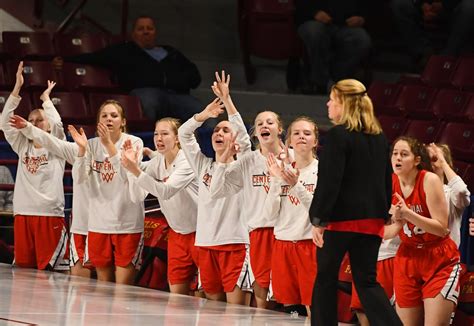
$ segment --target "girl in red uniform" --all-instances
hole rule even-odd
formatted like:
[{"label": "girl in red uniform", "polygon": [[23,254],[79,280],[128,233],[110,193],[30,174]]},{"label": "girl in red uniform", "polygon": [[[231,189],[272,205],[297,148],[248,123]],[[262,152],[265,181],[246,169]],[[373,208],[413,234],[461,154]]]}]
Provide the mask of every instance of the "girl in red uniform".
[{"label": "girl in red uniform", "polygon": [[416,140],[406,137],[402,137],[394,142],[391,158],[393,170],[395,174],[392,184],[392,203],[395,207],[393,218],[399,222],[385,228],[384,238],[390,238],[398,234],[402,240],[395,258],[394,283],[397,311],[404,325],[449,325],[452,312],[456,305],[459,291],[459,276],[460,270],[459,253],[455,244],[449,236],[448,223],[448,211],[441,180],[435,174],[422,169],[421,164],[422,158],[426,156],[425,147]]}]

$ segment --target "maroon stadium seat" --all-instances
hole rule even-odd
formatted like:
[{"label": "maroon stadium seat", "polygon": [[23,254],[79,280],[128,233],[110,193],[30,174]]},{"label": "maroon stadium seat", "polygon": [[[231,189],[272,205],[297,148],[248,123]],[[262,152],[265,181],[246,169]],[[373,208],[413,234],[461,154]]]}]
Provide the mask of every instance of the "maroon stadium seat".
[{"label": "maroon stadium seat", "polygon": [[[26,119],[33,108],[30,98],[30,94],[26,92],[21,92],[20,95],[22,98],[19,105],[15,110],[15,114],[19,115]],[[9,91],[0,91],[0,112],[2,112],[5,104],[11,92]]]},{"label": "maroon stadium seat", "polygon": [[435,95],[436,95],[437,89],[428,86],[420,85],[404,85],[399,95],[396,100],[395,105],[397,107],[408,116],[418,118],[430,118],[433,114],[430,110],[430,105]]},{"label": "maroon stadium seat", "polygon": [[474,124],[460,123],[453,122],[449,122],[443,130],[439,138],[438,142],[443,143],[449,145],[453,153],[453,157],[457,160],[461,160],[469,162],[474,162]]},{"label": "maroon stadium seat", "polygon": [[62,79],[65,87],[69,90],[85,89],[86,90],[111,90],[117,87],[112,82],[110,76],[110,72],[106,69],[94,66],[81,64],[65,63],[61,72]]},{"label": "maroon stadium seat", "polygon": [[5,70],[3,65],[0,61],[0,89],[2,89],[9,90],[13,88],[13,84],[12,86],[7,80],[7,78]]},{"label": "maroon stadium seat", "polygon": [[403,134],[405,130],[407,125],[407,121],[404,117],[386,116],[379,116],[378,118],[381,125],[384,133],[387,138],[388,142],[391,144],[395,139]]},{"label": "maroon stadium seat", "polygon": [[[23,87],[27,88],[44,89],[47,87],[47,80],[52,80],[57,82],[58,84],[55,88],[61,88],[61,83],[51,63],[52,62],[38,61],[24,61],[23,67],[23,71],[24,83]],[[18,61],[8,61],[7,64],[8,82],[14,86],[16,77],[15,77],[18,66]]]},{"label": "maroon stadium seat", "polygon": [[[91,138],[96,137],[96,125],[95,123],[93,124],[85,124],[87,125],[79,124],[73,124],[75,128],[79,131],[81,127],[84,131],[87,137],[87,138]],[[65,129],[67,133],[67,126],[65,126]]]},{"label": "maroon stadium seat", "polygon": [[103,102],[109,99],[112,99],[117,101],[122,105],[125,110],[126,117],[127,121],[127,126],[130,131],[154,131],[153,122],[146,118],[143,114],[140,102],[138,97],[129,95],[119,94],[91,93],[89,96],[89,101],[91,108],[92,112],[97,112]]},{"label": "maroon stadium seat", "polygon": [[409,122],[407,127],[404,133],[404,135],[417,139],[424,144],[428,144],[436,141],[444,124],[438,121],[426,120],[413,120]]},{"label": "maroon stadium seat", "polygon": [[452,76],[456,68],[458,63],[458,59],[452,56],[432,55],[429,59],[421,76],[421,80],[425,83],[435,86],[450,86]]},{"label": "maroon stadium seat", "polygon": [[50,35],[46,32],[29,32],[7,31],[2,32],[4,50],[10,58],[17,60],[20,59],[51,59],[54,55],[54,49]]},{"label": "maroon stadium seat", "polygon": [[[50,96],[52,101],[59,113],[63,121],[64,125],[78,123],[84,124],[95,123],[95,118],[89,111],[87,107],[85,99],[82,93],[78,92],[55,92],[54,89]],[[34,92],[33,95],[33,101],[36,106],[41,106],[42,102],[39,98],[41,94],[40,92]]]},{"label": "maroon stadium seat", "polygon": [[472,194],[472,192],[474,189],[474,164],[469,164],[464,173],[461,177],[467,185]]},{"label": "maroon stadium seat", "polygon": [[247,83],[253,83],[255,79],[255,70],[250,61],[251,55],[268,59],[279,60],[283,60],[292,57],[298,57],[302,51],[302,44],[297,35],[294,22],[294,14],[295,8],[293,0],[282,1],[268,0],[238,0],[238,23],[240,42],[246,76]]},{"label": "maroon stadium seat", "polygon": [[453,163],[454,171],[462,178],[466,172],[470,165],[469,163],[462,161],[458,161],[453,159]]},{"label": "maroon stadium seat", "polygon": [[452,89],[441,89],[437,94],[431,105],[431,112],[437,117],[441,119],[445,119],[449,120],[454,121],[465,119],[465,109],[470,98],[472,94],[465,92],[461,91]]},{"label": "maroon stadium seat", "polygon": [[373,81],[368,90],[368,94],[373,102],[375,112],[378,116],[379,114],[388,115],[400,115],[401,113],[395,106],[395,102],[398,95],[401,89],[400,85],[396,84],[379,81]]},{"label": "maroon stadium seat", "polygon": [[101,34],[84,34],[80,35],[62,34],[55,34],[54,39],[54,43],[57,55],[62,56],[69,56],[93,52],[102,49],[107,45],[107,41],[105,36]]},{"label": "maroon stadium seat", "polygon": [[471,95],[471,96],[464,110],[464,112],[463,116],[472,122],[470,123],[474,122],[474,93],[470,93]]},{"label": "maroon stadium seat", "polygon": [[474,57],[463,57],[459,59],[459,63],[452,77],[451,82],[455,87],[466,90],[474,90]]}]

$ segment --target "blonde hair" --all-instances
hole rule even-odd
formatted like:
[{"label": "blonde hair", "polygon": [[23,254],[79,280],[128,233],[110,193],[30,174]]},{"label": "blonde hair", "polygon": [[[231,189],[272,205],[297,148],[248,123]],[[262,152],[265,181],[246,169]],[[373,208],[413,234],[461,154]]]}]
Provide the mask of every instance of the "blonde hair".
[{"label": "blonde hair", "polygon": [[437,145],[442,151],[447,164],[453,169],[454,168],[452,155],[449,146],[446,144],[436,143],[436,147]]},{"label": "blonde hair", "polygon": [[382,133],[382,128],[374,113],[373,103],[367,94],[367,90],[363,84],[357,80],[353,79],[346,79],[338,82],[332,86],[331,91],[336,100],[337,100],[343,105],[343,110],[341,118],[337,121],[333,121],[334,124],[339,125],[345,125],[348,130],[353,131],[362,132],[375,135]]},{"label": "blonde hair", "polygon": [[96,118],[96,122],[97,124],[100,120],[100,116],[103,109],[106,105],[110,104],[116,107],[116,108],[120,115],[123,122],[125,122],[121,129],[122,132],[127,132],[125,111],[121,104],[117,101],[112,99],[108,99],[103,102],[99,108]]},{"label": "blonde hair", "polygon": [[[299,116],[293,121],[292,121],[287,130],[285,142],[288,147],[291,145],[290,140],[291,135],[293,126],[296,122],[303,121],[305,121],[313,125],[313,132],[315,136],[317,143],[319,142],[319,131],[317,125],[315,121],[309,117],[305,116]],[[316,157],[317,145],[313,150],[313,156]]]},{"label": "blonde hair", "polygon": [[267,110],[258,113],[254,120],[254,123],[249,132],[251,140],[255,145],[255,146],[258,150],[259,146],[258,139],[255,132],[256,130],[256,121],[259,116],[264,113],[272,113],[275,117],[277,122],[278,128],[282,131],[284,130],[283,126],[284,128],[283,122],[280,116],[280,115],[273,111]]},{"label": "blonde hair", "polygon": [[42,108],[37,108],[35,109],[34,109],[28,113],[27,120],[29,120],[32,114],[34,114],[38,113],[42,115],[44,120],[46,121],[48,128],[48,132],[52,131],[51,130],[51,125],[47,116],[44,109]]},{"label": "blonde hair", "polygon": [[[175,118],[170,117],[166,117],[156,121],[155,125],[155,129],[159,122],[166,122],[170,125],[173,132],[177,137],[178,135],[178,130],[181,125],[181,124],[180,120]],[[179,142],[178,140],[177,146],[181,149],[181,147]]]}]

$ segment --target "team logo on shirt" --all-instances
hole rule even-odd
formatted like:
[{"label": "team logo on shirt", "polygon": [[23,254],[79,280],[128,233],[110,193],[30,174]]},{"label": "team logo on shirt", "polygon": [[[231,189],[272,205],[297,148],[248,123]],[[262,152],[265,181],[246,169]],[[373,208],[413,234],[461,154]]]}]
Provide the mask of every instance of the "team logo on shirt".
[{"label": "team logo on shirt", "polygon": [[[403,227],[404,232],[408,237],[412,237],[418,235],[425,234],[426,232],[421,228],[413,224],[409,223],[405,223]],[[423,208],[421,204],[413,204],[415,205],[408,204],[409,209],[418,214],[423,215]]]},{"label": "team logo on shirt", "polygon": [[102,181],[107,183],[112,182],[113,179],[116,173],[111,162],[110,162],[108,158],[106,158],[105,161],[95,161],[95,159],[92,163],[92,170],[95,172],[100,174],[101,178]]},{"label": "team logo on shirt", "polygon": [[409,205],[409,207],[412,211],[421,215],[423,214],[423,209],[421,204],[417,204],[413,205]]},{"label": "team logo on shirt", "polygon": [[32,174],[36,174],[40,166],[49,164],[48,163],[48,159],[45,153],[40,156],[30,156],[26,153],[22,160],[22,163],[25,164],[27,171]]},{"label": "team logo on shirt", "polygon": [[263,188],[267,194],[269,190],[269,188],[270,176],[264,172],[261,174],[252,175],[252,181],[253,187],[263,187]]},{"label": "team logo on shirt", "polygon": [[[281,192],[280,196],[283,197],[287,197],[290,202],[294,205],[297,206],[301,203],[299,199],[299,198],[289,194],[289,192],[291,188],[289,185],[282,185],[281,188]],[[306,184],[305,182],[301,181],[300,181],[308,192],[313,193],[314,193],[315,185],[316,184]]]},{"label": "team logo on shirt", "polygon": [[211,183],[212,177],[212,175],[206,172],[203,176],[202,181],[207,188],[209,188]]}]

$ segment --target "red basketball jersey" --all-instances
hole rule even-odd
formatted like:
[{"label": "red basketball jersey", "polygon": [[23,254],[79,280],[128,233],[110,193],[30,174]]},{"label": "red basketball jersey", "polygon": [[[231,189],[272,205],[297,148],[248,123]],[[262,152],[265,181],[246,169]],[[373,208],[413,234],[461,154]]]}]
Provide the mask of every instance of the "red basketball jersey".
[{"label": "red basketball jersey", "polygon": [[[413,211],[427,218],[431,218],[426,202],[426,194],[424,190],[424,179],[427,172],[426,170],[422,170],[417,174],[413,192],[406,198],[404,197],[401,189],[400,182],[396,174],[392,174],[392,204],[397,204],[397,199],[394,195],[397,193],[404,198],[406,205]],[[419,227],[409,222],[407,222],[399,233],[402,242],[415,245],[420,244],[439,241],[444,238],[426,232]]]}]

